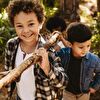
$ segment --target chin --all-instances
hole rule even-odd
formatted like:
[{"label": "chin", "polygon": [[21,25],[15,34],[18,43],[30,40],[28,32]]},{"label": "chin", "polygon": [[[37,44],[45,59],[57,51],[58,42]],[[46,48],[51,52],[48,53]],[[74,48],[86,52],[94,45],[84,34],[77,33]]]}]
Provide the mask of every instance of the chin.
[{"label": "chin", "polygon": [[85,55],[86,54],[82,55],[79,57],[84,57]]}]

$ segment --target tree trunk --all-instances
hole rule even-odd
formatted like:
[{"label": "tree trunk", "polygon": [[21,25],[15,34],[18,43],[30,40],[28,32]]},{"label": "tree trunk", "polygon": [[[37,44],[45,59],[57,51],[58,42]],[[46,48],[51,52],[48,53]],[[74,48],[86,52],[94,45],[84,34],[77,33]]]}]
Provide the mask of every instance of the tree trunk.
[{"label": "tree trunk", "polygon": [[99,13],[100,11],[100,0],[97,0],[97,9]]},{"label": "tree trunk", "polygon": [[81,0],[59,0],[59,4],[60,2],[59,7],[59,12],[57,13],[60,17],[61,16],[65,19],[70,22],[77,21],[81,20],[80,19],[78,12],[79,6],[79,1]]}]

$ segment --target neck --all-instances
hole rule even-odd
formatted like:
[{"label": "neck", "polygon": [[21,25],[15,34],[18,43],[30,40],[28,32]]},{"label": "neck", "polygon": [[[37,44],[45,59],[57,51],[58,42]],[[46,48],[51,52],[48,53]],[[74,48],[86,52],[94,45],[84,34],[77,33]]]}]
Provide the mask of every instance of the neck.
[{"label": "neck", "polygon": [[37,42],[26,43],[22,41],[21,43],[20,41],[20,46],[22,51],[28,54],[33,52],[36,48],[37,44]]}]

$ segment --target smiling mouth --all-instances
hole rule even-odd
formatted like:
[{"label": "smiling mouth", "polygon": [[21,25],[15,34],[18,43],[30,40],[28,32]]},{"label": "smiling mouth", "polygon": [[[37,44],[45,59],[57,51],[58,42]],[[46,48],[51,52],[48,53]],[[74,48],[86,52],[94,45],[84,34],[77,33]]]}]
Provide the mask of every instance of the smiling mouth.
[{"label": "smiling mouth", "polygon": [[28,38],[32,36],[34,34],[29,34],[31,35],[23,35],[23,37]]}]

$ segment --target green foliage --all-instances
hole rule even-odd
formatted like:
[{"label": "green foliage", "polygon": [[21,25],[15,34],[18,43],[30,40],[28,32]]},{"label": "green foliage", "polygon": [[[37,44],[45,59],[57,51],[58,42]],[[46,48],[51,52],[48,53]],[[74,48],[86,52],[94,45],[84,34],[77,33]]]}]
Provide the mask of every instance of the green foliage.
[{"label": "green foliage", "polygon": [[91,26],[91,27],[93,31],[92,45],[92,51],[100,57],[100,13],[98,13],[97,17],[94,19],[95,23],[95,24]]},{"label": "green foliage", "polygon": [[57,8],[53,8],[45,7],[46,15],[47,19],[48,18],[54,15],[57,10]]},{"label": "green foliage", "polygon": [[15,35],[14,33],[14,29],[10,27],[12,26],[9,24],[9,23],[7,15],[4,9],[3,10],[1,14],[0,12],[0,53],[1,55],[0,56],[3,56],[4,55],[4,51],[6,43],[8,40],[9,39]]},{"label": "green foliage", "polygon": [[9,4],[7,3],[11,0],[0,0],[0,12],[2,12],[2,9],[5,8],[7,8],[5,7]]},{"label": "green foliage", "polygon": [[41,0],[41,2],[44,6],[45,12],[47,18],[52,16],[57,12],[58,8],[57,9],[58,4],[59,3],[55,1],[57,0]]}]

